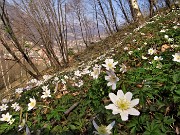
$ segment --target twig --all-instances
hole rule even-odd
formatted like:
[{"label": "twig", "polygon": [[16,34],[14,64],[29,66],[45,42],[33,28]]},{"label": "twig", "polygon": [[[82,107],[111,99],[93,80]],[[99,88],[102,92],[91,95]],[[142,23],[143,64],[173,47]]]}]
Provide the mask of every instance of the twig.
[{"label": "twig", "polygon": [[63,113],[66,115],[68,115],[74,108],[78,106],[80,102],[77,102],[73,104],[68,110]]}]

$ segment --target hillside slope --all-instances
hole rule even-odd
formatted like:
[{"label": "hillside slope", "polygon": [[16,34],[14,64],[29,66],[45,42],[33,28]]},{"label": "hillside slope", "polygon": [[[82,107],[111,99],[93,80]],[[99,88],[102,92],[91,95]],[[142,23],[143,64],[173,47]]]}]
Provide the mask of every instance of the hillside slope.
[{"label": "hillside slope", "polygon": [[[134,30],[123,35],[116,33],[114,37],[110,37],[100,43],[105,45],[94,48],[93,52],[89,50],[79,56],[80,63],[70,70],[56,74],[53,76],[45,75],[43,81],[31,80],[26,88],[20,89],[16,89],[16,95],[10,101],[4,100],[0,107],[2,116],[0,123],[0,134],[7,135],[29,133],[33,134],[69,135],[91,135],[95,131],[102,134],[111,129],[112,135],[141,134],[145,135],[178,134],[180,131],[180,72],[180,23],[179,17],[180,11],[174,11],[164,15],[158,15],[154,17],[148,22],[142,26]],[[112,123],[107,130],[106,126]],[[97,124],[93,125],[93,119]],[[13,116],[10,118],[8,113]],[[122,91],[127,94],[124,95]],[[100,128],[96,127],[98,124]],[[136,100],[131,100],[131,98]],[[7,117],[5,118],[5,113]]]}]

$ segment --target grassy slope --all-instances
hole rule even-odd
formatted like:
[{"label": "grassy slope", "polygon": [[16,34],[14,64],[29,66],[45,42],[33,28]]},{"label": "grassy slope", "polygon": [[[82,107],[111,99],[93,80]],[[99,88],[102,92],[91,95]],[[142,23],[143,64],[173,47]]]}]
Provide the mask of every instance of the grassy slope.
[{"label": "grassy slope", "polygon": [[[62,86],[59,85],[58,90],[54,95],[53,93],[55,86],[51,81],[45,83],[44,85],[48,84],[53,96],[45,100],[41,100],[42,91],[41,87],[38,87],[23,93],[21,97],[15,100],[24,108],[23,114],[23,118],[25,118],[27,113],[27,124],[31,131],[37,132],[37,130],[41,131],[41,134],[63,134],[72,135],[87,134],[91,135],[95,129],[92,127],[92,120],[95,116],[97,124],[108,124],[115,120],[116,122],[113,132],[114,135],[120,134],[144,134],[148,135],[153,134],[175,134],[176,129],[180,126],[180,87],[179,80],[180,76],[179,63],[172,61],[173,57],[171,56],[179,51],[179,48],[170,48],[171,44],[180,45],[180,28],[174,29],[173,26],[177,25],[180,12],[178,11],[165,15],[164,15],[153,18],[149,24],[137,31],[132,32],[132,34],[124,35],[121,32],[114,35],[101,42],[99,46],[92,47],[84,53],[78,56],[81,61],[79,68],[82,71],[88,64],[91,70],[95,63],[101,65],[107,57],[119,62],[115,70],[116,75],[121,79],[117,84],[117,88],[114,92],[107,85],[107,81],[103,78],[106,74],[105,70],[103,67],[99,77],[97,80],[93,80],[88,74],[75,79],[77,83],[81,78],[84,82],[84,86],[78,87],[72,86],[73,81],[74,72],[66,72],[56,75],[60,78],[64,78],[64,75],[68,75],[71,78],[67,80],[67,91],[63,92],[61,90]],[[120,115],[112,115],[112,110],[106,110],[104,106],[110,103],[108,95],[111,91],[116,94],[117,89],[121,89],[125,92],[129,91],[133,93],[133,98],[140,98],[140,103],[137,108],[141,113],[139,117],[134,116],[130,116],[128,121],[124,122],[121,120]],[[0,122],[0,133],[5,134],[16,134],[17,128],[19,124],[19,112],[14,112],[11,108],[9,111],[16,120],[11,126],[4,122]],[[33,97],[38,101],[35,109],[29,112],[26,112],[30,97]],[[128,67],[128,71],[123,74],[119,72],[121,62],[123,63]],[[63,113],[70,108],[75,102],[79,102],[78,106],[67,115]],[[149,48],[157,48],[157,54],[152,55],[148,55],[147,52]],[[154,56],[162,56],[163,60],[161,62],[153,61]],[[164,37],[165,34],[174,39],[174,41],[170,43]],[[148,59],[144,61],[140,56],[145,55]],[[163,64],[161,69],[156,68],[157,64]],[[169,48],[164,51],[161,50],[163,45]],[[159,32],[161,29],[169,29],[164,33]],[[126,46],[130,49],[127,51],[123,51]],[[128,51],[134,51],[130,56]],[[96,59],[95,58],[100,55],[102,55]],[[22,130],[19,134],[23,134]],[[154,62],[151,64],[148,62]],[[146,41],[147,45],[144,44]],[[94,48],[92,53],[92,48]]]}]

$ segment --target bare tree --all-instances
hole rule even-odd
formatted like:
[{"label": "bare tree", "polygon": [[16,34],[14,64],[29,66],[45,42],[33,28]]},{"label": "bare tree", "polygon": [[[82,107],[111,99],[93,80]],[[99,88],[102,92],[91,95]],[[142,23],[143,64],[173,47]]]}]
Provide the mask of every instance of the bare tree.
[{"label": "bare tree", "polygon": [[103,15],[106,25],[110,34],[114,33],[113,32],[111,28],[110,24],[106,15],[101,2],[100,0],[97,0],[99,6]]},{"label": "bare tree", "polygon": [[116,17],[115,16],[114,10],[112,2],[112,0],[108,0],[108,1],[110,8],[113,20],[114,25],[117,32],[119,31],[119,30]]},{"label": "bare tree", "polygon": [[126,20],[127,23],[131,23],[130,17],[129,19],[127,12],[127,9],[125,9],[123,4],[122,1],[123,0],[115,0],[115,1],[121,10],[125,20]]},{"label": "bare tree", "polygon": [[[30,74],[32,76],[36,78],[37,78],[41,75],[39,71],[32,61],[27,55],[24,51],[21,44],[20,43],[16,37],[16,36],[12,28],[11,23],[8,16],[7,12],[5,10],[5,0],[3,0],[3,5],[0,6],[2,13],[0,14],[1,20],[4,26],[5,27],[4,32],[7,33],[10,38],[13,42],[15,48],[17,48],[20,53],[21,53],[23,57],[29,65],[34,71],[36,74],[36,75],[25,67],[24,65],[24,68],[26,71],[27,69]],[[3,37],[4,33],[1,33],[0,37],[0,41],[1,41],[3,45],[9,52],[17,61],[20,65],[23,65],[19,59],[15,54],[15,53],[12,52],[12,48],[11,50],[9,45],[8,45]]]},{"label": "bare tree", "polygon": [[143,19],[143,16],[140,10],[139,6],[137,2],[137,0],[128,0],[129,2],[130,7],[131,11],[132,17],[135,22],[142,23]]}]

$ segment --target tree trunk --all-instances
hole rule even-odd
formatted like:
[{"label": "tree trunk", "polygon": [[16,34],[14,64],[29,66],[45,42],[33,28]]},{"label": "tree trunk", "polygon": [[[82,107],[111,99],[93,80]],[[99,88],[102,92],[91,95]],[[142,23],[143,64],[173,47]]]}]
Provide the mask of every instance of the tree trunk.
[{"label": "tree trunk", "polygon": [[103,14],[103,16],[105,20],[107,27],[111,35],[113,32],[111,28],[106,15],[103,8],[100,0],[97,0],[101,10]]},{"label": "tree trunk", "polygon": [[132,14],[133,20],[139,24],[141,24],[143,21],[143,16],[140,10],[138,5],[137,0],[129,0],[131,12]]},{"label": "tree trunk", "polygon": [[148,0],[150,5],[150,9],[149,7],[150,13],[150,17],[153,17],[154,13],[153,4],[153,0]]},{"label": "tree trunk", "polygon": [[125,18],[125,20],[129,23],[131,23],[130,19],[129,19],[127,14],[124,8],[121,0],[119,0],[119,6]]},{"label": "tree trunk", "polygon": [[117,22],[114,11],[112,3],[112,0],[108,0],[111,11],[111,12],[113,19],[116,31],[118,32],[119,31]]},{"label": "tree trunk", "polygon": [[1,38],[3,37],[0,37],[0,40],[2,44],[6,49],[13,57],[22,68],[26,71],[33,77],[37,79],[41,76],[35,74],[31,71],[28,69],[27,68],[15,54],[10,48],[6,42]]},{"label": "tree trunk", "polygon": [[168,8],[171,9],[171,4],[170,0],[165,0],[165,3]]}]

